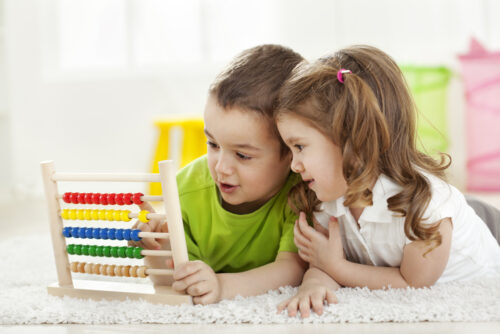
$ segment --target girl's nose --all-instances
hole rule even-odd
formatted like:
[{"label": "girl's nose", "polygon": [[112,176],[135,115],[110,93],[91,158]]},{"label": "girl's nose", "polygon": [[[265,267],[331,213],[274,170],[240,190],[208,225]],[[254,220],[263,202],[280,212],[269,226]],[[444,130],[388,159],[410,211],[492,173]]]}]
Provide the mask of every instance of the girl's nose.
[{"label": "girl's nose", "polygon": [[300,173],[304,171],[304,168],[302,163],[295,158],[292,158],[291,168],[293,172],[298,173]]}]

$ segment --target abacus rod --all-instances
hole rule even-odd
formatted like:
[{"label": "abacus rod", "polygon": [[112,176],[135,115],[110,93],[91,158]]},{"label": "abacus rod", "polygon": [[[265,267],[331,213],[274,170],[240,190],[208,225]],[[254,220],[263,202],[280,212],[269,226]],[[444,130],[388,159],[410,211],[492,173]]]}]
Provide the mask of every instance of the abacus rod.
[{"label": "abacus rod", "polygon": [[159,256],[168,257],[172,256],[172,252],[168,250],[145,250],[145,249],[141,251],[141,255],[146,256]]},{"label": "abacus rod", "polygon": [[[157,213],[148,213],[146,216],[147,219],[158,219],[162,221],[164,221],[166,220],[166,216],[165,214]],[[132,219],[134,218],[138,218],[138,213],[134,213],[130,212],[128,214],[128,218]],[[61,217],[62,217],[62,210],[61,210],[58,212]],[[86,219],[69,219],[72,220],[88,220]],[[112,220],[106,219],[101,219],[106,221],[110,221]],[[77,210],[86,210],[84,209],[74,209]],[[95,219],[90,219],[93,220],[97,220]],[[114,219],[111,221],[115,221]],[[120,220],[118,221],[122,221],[124,220]],[[121,210],[116,210],[119,211]]]},{"label": "abacus rod", "polygon": [[164,239],[169,239],[169,233],[153,232],[141,232],[137,235],[140,237],[143,238],[147,238]]},{"label": "abacus rod", "polygon": [[[150,202],[159,201],[163,201],[163,197],[161,196],[144,195],[139,198],[144,202]],[[63,199],[63,195],[57,195],[56,197],[58,200],[62,200]],[[94,203],[89,204],[92,205],[96,205],[96,204]],[[75,204],[73,203],[67,203],[70,204]],[[83,204],[81,203],[76,203],[79,204]],[[102,205],[101,204],[97,204],[98,205]],[[133,204],[132,204],[130,205],[135,205]],[[118,205],[117,203],[116,205]]]},{"label": "abacus rod", "polygon": [[52,174],[51,180],[56,181],[82,181],[86,182],[89,181],[98,182],[102,181],[107,182],[161,182],[159,174],[145,173],[58,173],[60,172]]},{"label": "abacus rod", "polygon": [[145,271],[147,275],[154,275],[169,276],[173,275],[174,271],[171,269],[146,269],[146,271]]}]

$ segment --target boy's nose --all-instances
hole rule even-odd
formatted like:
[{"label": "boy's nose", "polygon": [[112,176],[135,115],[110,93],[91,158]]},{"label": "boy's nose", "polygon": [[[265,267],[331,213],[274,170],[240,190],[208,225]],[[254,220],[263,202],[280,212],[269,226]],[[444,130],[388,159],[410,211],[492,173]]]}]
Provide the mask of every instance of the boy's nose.
[{"label": "boy's nose", "polygon": [[223,155],[220,155],[216,165],[215,164],[215,169],[217,173],[226,175],[231,174],[231,173],[232,167],[231,169],[230,163],[227,158],[224,158]]}]

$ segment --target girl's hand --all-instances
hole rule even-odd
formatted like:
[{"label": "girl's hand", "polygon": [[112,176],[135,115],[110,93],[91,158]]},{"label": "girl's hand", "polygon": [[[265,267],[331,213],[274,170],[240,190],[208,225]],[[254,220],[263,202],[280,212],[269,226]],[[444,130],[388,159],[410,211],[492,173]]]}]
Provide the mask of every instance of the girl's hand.
[{"label": "girl's hand", "polygon": [[332,290],[316,282],[307,282],[299,287],[297,295],[283,302],[278,305],[278,313],[280,313],[286,308],[290,317],[295,317],[299,309],[303,319],[309,317],[311,308],[316,314],[321,315],[323,312],[323,306],[325,302],[329,304],[338,302],[336,295]]},{"label": "girl's hand", "polygon": [[297,222],[296,220],[294,231],[294,241],[299,250],[298,255],[305,261],[316,267],[326,271],[327,267],[331,267],[332,263],[337,264],[341,263],[345,258],[340,233],[339,223],[335,217],[330,217],[329,223],[328,234],[324,230],[320,233],[308,225],[305,215],[302,211]]},{"label": "girl's hand", "polygon": [[[181,265],[175,269],[173,277],[175,281],[172,285],[173,289],[180,292],[183,291],[192,296],[194,304],[208,304],[218,302],[221,294],[221,289],[219,280],[212,268],[202,261],[190,261]],[[166,265],[171,266],[171,262]]]},{"label": "girl's hand", "polygon": [[[167,222],[157,218],[152,218],[154,219],[150,219],[148,223],[143,223],[138,220],[136,222],[132,227],[132,229],[139,229],[143,232],[155,232],[168,233],[168,227]],[[140,241],[128,241],[128,245],[130,246],[156,250],[161,249],[170,249],[169,239],[142,238]],[[150,213],[154,213],[155,211],[149,202],[144,202],[138,205],[141,210],[145,210]]]}]

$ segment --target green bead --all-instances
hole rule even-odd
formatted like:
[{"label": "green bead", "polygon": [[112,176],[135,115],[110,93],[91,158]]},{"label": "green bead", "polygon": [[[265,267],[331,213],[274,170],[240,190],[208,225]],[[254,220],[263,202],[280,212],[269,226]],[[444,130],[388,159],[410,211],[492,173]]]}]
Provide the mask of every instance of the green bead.
[{"label": "green bead", "polygon": [[89,245],[82,245],[81,250],[82,255],[89,255]]},{"label": "green bead", "polygon": [[129,258],[134,258],[134,251],[135,247],[127,247],[126,252],[126,256]]},{"label": "green bead", "polygon": [[125,246],[121,246],[123,247],[118,247],[118,254],[120,258],[124,258],[128,257],[126,255],[126,251],[127,247]]},{"label": "green bead", "polygon": [[111,256],[116,258],[117,256],[118,258],[118,247],[114,246],[115,247],[111,247]]},{"label": "green bead", "polygon": [[103,246],[97,246],[96,249],[96,256],[102,257],[103,255]]},{"label": "green bead", "polygon": [[68,244],[66,250],[67,248],[67,253],[71,255],[75,254],[74,253],[74,246],[76,245],[72,244]]},{"label": "green bead", "polygon": [[95,245],[90,245],[88,251],[90,256],[96,256],[96,250],[97,246]]},{"label": "green bead", "polygon": [[80,255],[82,254],[81,247],[83,245],[76,244],[75,246],[74,244],[73,250],[75,255]]},{"label": "green bead", "polygon": [[139,247],[136,247],[134,250],[134,257],[138,259],[142,259],[143,258],[143,254],[142,256],[141,253],[143,249],[144,248]]},{"label": "green bead", "polygon": [[110,250],[111,252],[111,246],[104,246],[103,249],[103,255],[106,257],[110,257],[111,255]]}]

